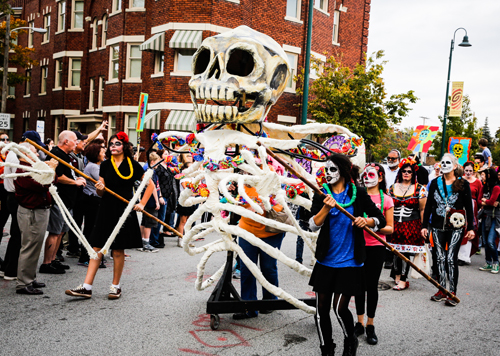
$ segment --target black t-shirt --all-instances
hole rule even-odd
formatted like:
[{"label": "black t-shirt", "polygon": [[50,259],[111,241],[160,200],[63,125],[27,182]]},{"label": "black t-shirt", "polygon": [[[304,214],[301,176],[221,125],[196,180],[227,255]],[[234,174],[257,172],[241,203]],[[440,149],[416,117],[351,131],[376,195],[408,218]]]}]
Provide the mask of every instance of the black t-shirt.
[{"label": "black t-shirt", "polygon": [[[66,207],[69,209],[72,209],[76,203],[77,194],[78,190],[78,186],[74,185],[63,184],[59,181],[56,185],[58,193]],[[59,163],[56,169],[56,174],[58,177],[65,176],[70,179],[76,180],[76,175],[74,171],[68,167],[63,164]],[[59,147],[55,146],[51,151],[51,153],[66,162],[72,164],[72,160],[70,156],[60,149]],[[47,158],[50,159],[50,157]]]}]

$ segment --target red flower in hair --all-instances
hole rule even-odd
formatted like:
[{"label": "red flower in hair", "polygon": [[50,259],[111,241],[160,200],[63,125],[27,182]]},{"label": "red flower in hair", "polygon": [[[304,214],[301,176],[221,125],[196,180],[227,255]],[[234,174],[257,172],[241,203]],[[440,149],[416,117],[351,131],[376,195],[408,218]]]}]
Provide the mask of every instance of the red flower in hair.
[{"label": "red flower in hair", "polygon": [[117,138],[121,141],[125,143],[128,143],[129,142],[128,135],[124,132],[118,132],[116,135]]}]

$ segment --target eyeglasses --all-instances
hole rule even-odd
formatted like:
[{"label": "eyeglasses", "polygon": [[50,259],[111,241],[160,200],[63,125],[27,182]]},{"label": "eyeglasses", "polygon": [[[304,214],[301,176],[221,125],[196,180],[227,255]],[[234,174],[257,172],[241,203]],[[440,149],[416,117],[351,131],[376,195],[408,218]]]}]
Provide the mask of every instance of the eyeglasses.
[{"label": "eyeglasses", "polygon": [[113,147],[114,146],[118,147],[122,146],[122,143],[119,141],[114,141],[116,142],[111,142],[109,145],[109,147]]},{"label": "eyeglasses", "polygon": [[405,174],[411,174],[414,173],[410,170],[403,170],[402,173]]},{"label": "eyeglasses", "polygon": [[0,141],[7,142],[9,141],[9,138],[0,138]]},{"label": "eyeglasses", "polygon": [[390,161],[397,161],[398,159],[398,157],[387,157],[387,160]]}]

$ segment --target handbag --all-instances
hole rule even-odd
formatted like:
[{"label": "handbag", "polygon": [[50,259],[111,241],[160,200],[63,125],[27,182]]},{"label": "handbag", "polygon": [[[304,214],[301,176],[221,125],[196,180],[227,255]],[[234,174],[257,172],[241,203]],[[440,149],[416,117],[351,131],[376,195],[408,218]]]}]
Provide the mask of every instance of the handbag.
[{"label": "handbag", "polygon": [[[286,214],[284,210],[280,212],[275,211],[272,207],[267,213],[266,217],[269,219],[282,223],[292,226],[293,226],[293,220]],[[271,233],[275,233],[277,234],[286,232],[282,230],[277,228],[266,225],[265,227],[265,231]]]},{"label": "handbag", "polygon": [[[432,259],[432,255],[430,251],[428,243],[424,245],[425,252],[419,253],[415,255],[413,263],[425,273],[429,275],[431,271]],[[410,276],[415,279],[423,278],[422,277],[422,275],[414,269],[412,269]]]},{"label": "handbag", "polygon": [[466,224],[466,220],[465,218],[466,214],[465,210],[457,209],[450,209],[446,211],[446,213],[445,224],[446,228],[455,229],[459,229],[465,226]]}]

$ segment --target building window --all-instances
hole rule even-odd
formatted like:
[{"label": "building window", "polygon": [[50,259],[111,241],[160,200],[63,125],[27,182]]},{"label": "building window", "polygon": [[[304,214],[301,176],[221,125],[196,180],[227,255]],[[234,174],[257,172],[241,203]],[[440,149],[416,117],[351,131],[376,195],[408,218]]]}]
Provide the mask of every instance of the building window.
[{"label": "building window", "polygon": [[140,44],[128,44],[129,51],[128,56],[128,64],[127,62],[128,67],[127,78],[140,78],[141,76],[142,51],[140,51]]},{"label": "building window", "polygon": [[15,98],[15,86],[9,86],[8,98]]},{"label": "building window", "polygon": [[301,0],[287,0],[286,11],[286,17],[287,17],[295,19],[300,19],[301,5]]},{"label": "building window", "polygon": [[291,75],[288,82],[285,90],[291,92],[295,92],[296,87],[296,83],[294,80],[294,76],[298,75],[297,74],[298,59],[298,55],[299,54],[286,52],[290,66],[291,71]]},{"label": "building window", "polygon": [[119,45],[115,45],[111,47],[110,56],[110,77],[109,75],[110,81],[114,79],[118,80],[119,76]]},{"label": "building window", "polygon": [[103,104],[104,88],[104,76],[100,76],[99,79],[99,83],[98,102],[98,109],[102,109]]},{"label": "building window", "polygon": [[[34,41],[34,30],[33,32],[30,28],[28,36],[28,47],[33,47]],[[33,28],[34,28],[34,21],[30,21],[29,23],[28,21],[28,27]]]},{"label": "building window", "polygon": [[55,62],[55,83],[54,88],[61,88],[63,80],[62,81],[63,69],[63,60],[61,59],[57,59]]},{"label": "building window", "polygon": [[94,103],[95,87],[94,78],[90,78],[89,98],[89,110],[93,110],[94,108]]},{"label": "building window", "polygon": [[121,11],[122,7],[122,3],[121,5],[122,0],[113,0],[112,3],[112,13],[118,12]]},{"label": "building window", "polygon": [[112,136],[116,133],[116,115],[109,115],[108,118],[108,138]]},{"label": "building window", "polygon": [[315,55],[311,55],[310,70],[310,79],[314,79],[313,80],[320,78],[319,77],[323,72],[324,66],[324,62],[323,64],[324,59],[322,59],[322,62],[318,65],[315,63],[313,63],[313,58],[317,58],[316,59],[318,58],[313,56]]},{"label": "building window", "polygon": [[145,0],[131,0],[130,5],[131,8],[144,8],[145,6]]},{"label": "building window", "polygon": [[66,10],[66,2],[67,1],[63,0],[58,3],[58,32],[64,31],[65,30]]},{"label": "building window", "polygon": [[98,31],[98,25],[97,18],[95,18],[93,22],[92,29],[92,49],[97,49]]},{"label": "building window", "polygon": [[126,114],[125,117],[125,132],[127,133],[130,142],[135,143],[137,142],[137,133],[136,129],[137,123],[137,114]]},{"label": "building window", "polygon": [[73,0],[73,9],[72,28],[75,29],[83,29],[84,13],[84,1],[77,0]]},{"label": "building window", "polygon": [[158,74],[163,73],[164,69],[164,53],[162,52],[154,52],[154,74]]},{"label": "building window", "polygon": [[41,81],[40,94],[45,94],[47,90],[47,80],[48,70],[48,66],[42,66],[41,69]]},{"label": "building window", "polygon": [[70,62],[69,69],[70,67],[69,80],[70,80],[69,87],[74,88],[78,88],[80,87],[81,67],[81,59],[74,58],[70,58]]},{"label": "building window", "polygon": [[195,49],[177,49],[176,52],[176,57],[175,61],[174,72],[178,72],[191,73],[192,68],[191,67],[193,56],[196,51]]},{"label": "building window", "polygon": [[30,95],[31,87],[31,69],[27,69],[29,70],[26,70],[26,76],[27,78],[25,84],[25,95]]},{"label": "building window", "polygon": [[46,31],[43,35],[43,41],[44,43],[48,43],[50,38],[50,24],[51,18],[50,14],[48,14],[44,16],[44,28]]},{"label": "building window", "polygon": [[102,21],[102,34],[101,43],[101,47],[105,47],[106,46],[107,34],[108,23],[108,19],[107,15],[104,15]]},{"label": "building window", "polygon": [[333,35],[332,40],[333,44],[339,44],[339,19],[340,11],[335,10],[334,12],[333,31]]},{"label": "building window", "polygon": [[325,12],[328,12],[328,0],[315,0],[314,2],[314,6],[318,9],[319,9]]},{"label": "building window", "polygon": [[23,132],[25,132],[29,131],[29,118],[24,118],[23,121]]}]

